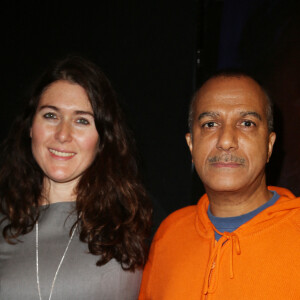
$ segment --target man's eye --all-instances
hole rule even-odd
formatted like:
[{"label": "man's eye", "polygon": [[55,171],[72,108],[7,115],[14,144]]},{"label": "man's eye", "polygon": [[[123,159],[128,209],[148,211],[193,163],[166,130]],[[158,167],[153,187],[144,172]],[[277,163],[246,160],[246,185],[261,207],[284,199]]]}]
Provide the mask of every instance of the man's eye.
[{"label": "man's eye", "polygon": [[241,125],[246,126],[244,127],[249,127],[256,126],[256,124],[252,121],[246,120],[242,122]]},{"label": "man's eye", "polygon": [[216,126],[218,124],[215,122],[208,122],[204,124],[203,123],[202,127],[207,128],[211,128]]},{"label": "man's eye", "polygon": [[83,118],[81,118],[75,121],[78,123],[84,125],[89,125],[90,123],[87,119]]},{"label": "man's eye", "polygon": [[43,117],[47,119],[56,119],[57,118],[55,114],[53,113],[49,113],[51,112],[44,114]]}]

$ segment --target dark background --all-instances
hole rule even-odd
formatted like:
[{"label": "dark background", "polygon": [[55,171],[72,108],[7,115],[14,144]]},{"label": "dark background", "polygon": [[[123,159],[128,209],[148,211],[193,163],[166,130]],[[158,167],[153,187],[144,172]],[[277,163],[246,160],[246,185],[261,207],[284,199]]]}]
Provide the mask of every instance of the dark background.
[{"label": "dark background", "polygon": [[268,88],[276,104],[277,131],[279,136],[273,157],[268,171],[270,183],[285,186],[300,196],[299,121],[300,117],[299,76],[300,59],[299,8],[298,1],[228,0],[191,0],[185,1],[85,1],[78,4],[74,2],[58,2],[40,3],[32,1],[20,2],[12,1],[3,3],[0,14],[1,24],[1,120],[0,140],[5,138],[14,118],[21,110],[30,86],[51,60],[61,58],[71,53],[82,55],[98,64],[111,80],[136,138],[140,156],[141,170],[145,184],[155,204],[155,217],[159,220],[176,209],[196,202],[203,191],[201,184],[192,170],[190,157],[184,136],[187,130],[187,121],[188,104],[193,93],[206,74],[223,67],[241,67],[254,73]]}]

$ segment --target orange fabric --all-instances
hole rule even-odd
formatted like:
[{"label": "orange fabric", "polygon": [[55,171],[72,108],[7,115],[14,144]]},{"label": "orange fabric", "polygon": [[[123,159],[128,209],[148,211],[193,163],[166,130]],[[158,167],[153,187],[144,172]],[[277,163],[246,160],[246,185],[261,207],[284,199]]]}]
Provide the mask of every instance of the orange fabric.
[{"label": "orange fabric", "polygon": [[214,228],[207,215],[208,199],[206,195],[201,198],[196,206],[187,207],[173,213],[162,223],[155,236],[151,246],[150,255],[144,271],[139,300],[187,300],[200,299],[213,300],[270,299],[275,300],[292,299],[300,299],[300,198],[296,198],[291,192],[282,188],[270,187],[271,190],[276,190],[281,196],[274,205],[266,209],[232,233],[223,233],[221,239],[216,243],[214,235]]}]

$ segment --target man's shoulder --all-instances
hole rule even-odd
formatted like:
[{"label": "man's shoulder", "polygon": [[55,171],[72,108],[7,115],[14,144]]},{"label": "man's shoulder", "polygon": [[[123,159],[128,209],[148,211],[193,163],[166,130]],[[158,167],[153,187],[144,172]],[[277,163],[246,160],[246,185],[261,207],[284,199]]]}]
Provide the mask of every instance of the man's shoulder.
[{"label": "man's shoulder", "polygon": [[197,212],[197,207],[196,205],[192,205],[180,209],[170,214],[161,224],[155,236],[155,240],[161,239],[167,235],[172,235],[175,231],[177,234],[183,233],[188,230],[189,230],[195,226],[195,220]]}]

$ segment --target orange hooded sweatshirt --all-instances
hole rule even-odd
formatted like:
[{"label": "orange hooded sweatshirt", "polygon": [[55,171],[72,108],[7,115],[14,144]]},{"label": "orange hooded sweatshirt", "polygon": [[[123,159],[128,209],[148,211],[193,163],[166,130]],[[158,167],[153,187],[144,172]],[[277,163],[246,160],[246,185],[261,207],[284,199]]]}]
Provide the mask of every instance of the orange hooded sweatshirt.
[{"label": "orange hooded sweatshirt", "polygon": [[282,188],[272,187],[268,189],[275,190],[281,196],[274,204],[263,211],[231,233],[223,233],[219,241],[215,241],[215,229],[207,215],[209,201],[206,194],[199,201],[197,205],[184,208],[173,213],[162,223],[155,236],[151,246],[150,255],[144,271],[139,300],[147,300],[188,300],[201,299],[212,300],[216,299],[221,300],[261,299],[284,300],[300,299],[300,198],[296,198],[290,191]]}]

